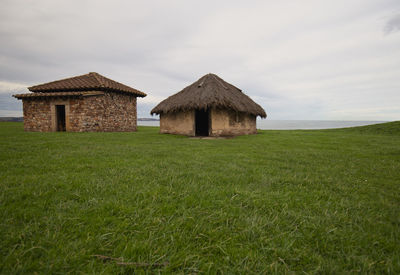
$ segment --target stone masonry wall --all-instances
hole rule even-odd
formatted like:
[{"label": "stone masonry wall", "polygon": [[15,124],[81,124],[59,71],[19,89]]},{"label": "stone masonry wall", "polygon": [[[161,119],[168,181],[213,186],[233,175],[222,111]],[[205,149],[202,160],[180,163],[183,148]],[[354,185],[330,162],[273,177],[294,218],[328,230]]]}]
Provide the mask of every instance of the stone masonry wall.
[{"label": "stone masonry wall", "polygon": [[51,118],[50,105],[48,100],[30,100],[24,99],[23,102],[24,127],[24,131],[36,131],[45,132],[52,131],[52,123]]},{"label": "stone masonry wall", "polygon": [[58,98],[23,99],[24,121],[24,127],[25,131],[40,131],[44,132],[56,130],[55,121],[56,121],[55,106],[61,104],[65,105],[66,113],[66,125],[67,131],[77,132],[96,131],[103,131],[107,132],[120,131],[136,131],[137,127],[137,102],[135,96],[124,94],[106,92],[104,95],[100,95],[74,98],[66,98],[62,99]]},{"label": "stone masonry wall", "polygon": [[78,132],[93,131],[115,132],[118,131],[136,131],[137,127],[137,104],[136,97],[124,94],[111,93],[107,93],[103,96],[94,96],[82,98],[70,99],[69,119],[70,125],[70,131]]}]

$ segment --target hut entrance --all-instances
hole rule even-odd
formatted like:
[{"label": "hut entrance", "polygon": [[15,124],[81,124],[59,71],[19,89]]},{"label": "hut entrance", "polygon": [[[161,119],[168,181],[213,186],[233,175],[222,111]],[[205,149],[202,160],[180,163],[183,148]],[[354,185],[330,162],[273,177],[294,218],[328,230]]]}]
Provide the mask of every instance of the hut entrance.
[{"label": "hut entrance", "polygon": [[196,110],[195,115],[195,132],[196,136],[208,136],[209,134],[209,111],[207,110]]},{"label": "hut entrance", "polygon": [[57,127],[57,131],[66,131],[66,120],[65,109],[65,105],[56,105],[56,115]]}]

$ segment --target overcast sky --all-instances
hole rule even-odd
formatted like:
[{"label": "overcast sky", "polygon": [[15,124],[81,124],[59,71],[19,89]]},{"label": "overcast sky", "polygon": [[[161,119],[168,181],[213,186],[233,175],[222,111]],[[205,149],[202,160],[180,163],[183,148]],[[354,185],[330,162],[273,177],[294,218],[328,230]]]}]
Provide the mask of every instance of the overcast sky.
[{"label": "overcast sky", "polygon": [[212,72],[241,89],[266,110],[269,119],[362,120],[400,120],[400,0],[270,1],[194,1],[186,0],[108,1],[0,0],[0,116],[22,116],[22,103],[10,95],[27,91],[25,87],[94,71],[147,93],[147,98],[138,98],[138,117],[150,117],[150,111],[158,102],[179,91],[205,74]]}]

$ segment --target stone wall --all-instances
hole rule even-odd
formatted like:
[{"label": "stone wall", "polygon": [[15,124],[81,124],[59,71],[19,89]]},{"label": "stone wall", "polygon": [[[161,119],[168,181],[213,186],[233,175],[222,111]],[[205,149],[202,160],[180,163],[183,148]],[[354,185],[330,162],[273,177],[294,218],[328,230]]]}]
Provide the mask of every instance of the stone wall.
[{"label": "stone wall", "polygon": [[219,109],[211,109],[211,129],[210,136],[233,136],[240,135],[255,134],[257,133],[256,124],[256,117],[253,115],[237,112],[231,110]]},{"label": "stone wall", "polygon": [[137,127],[137,108],[136,97],[124,94],[110,93],[105,93],[105,96],[93,96],[81,98],[76,98],[70,99],[69,115],[70,127],[70,131],[103,131],[107,132],[124,131],[136,131]]},{"label": "stone wall", "polygon": [[23,99],[23,104],[24,126],[24,131],[36,131],[45,132],[52,131],[52,123],[50,109],[50,105],[48,100],[41,100]]},{"label": "stone wall", "polygon": [[74,132],[99,131],[111,132],[116,131],[136,131],[137,127],[137,109],[136,97],[125,94],[107,92],[103,95],[59,99],[61,98],[31,98],[23,99],[24,119],[24,127],[26,131],[56,131],[56,118],[55,105],[65,105],[66,119],[66,130]]},{"label": "stone wall", "polygon": [[190,136],[195,136],[194,119],[194,111],[186,111],[188,112],[169,113],[160,115],[160,133],[178,134]]}]

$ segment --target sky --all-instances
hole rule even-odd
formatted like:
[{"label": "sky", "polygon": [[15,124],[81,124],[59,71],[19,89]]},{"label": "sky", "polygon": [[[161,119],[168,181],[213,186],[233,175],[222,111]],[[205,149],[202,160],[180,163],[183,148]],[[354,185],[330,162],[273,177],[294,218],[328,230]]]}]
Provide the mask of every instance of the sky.
[{"label": "sky", "polygon": [[282,1],[239,1],[150,0],[144,1],[58,0],[0,0],[0,116],[22,116],[22,102],[12,97],[12,94],[29,92],[25,87],[92,72],[97,72],[107,77],[147,93],[147,97],[138,99],[138,117],[150,117],[150,110],[162,100],[186,87],[207,73],[215,73],[228,82],[238,87],[266,110],[269,119],[308,120],[400,120],[400,0],[346,0],[324,1],[318,0]]}]

